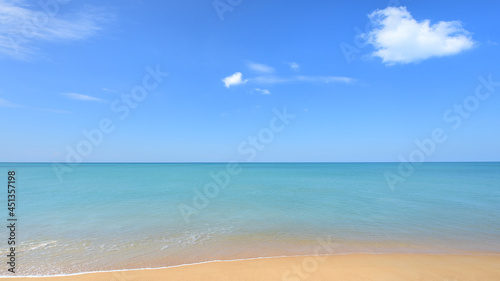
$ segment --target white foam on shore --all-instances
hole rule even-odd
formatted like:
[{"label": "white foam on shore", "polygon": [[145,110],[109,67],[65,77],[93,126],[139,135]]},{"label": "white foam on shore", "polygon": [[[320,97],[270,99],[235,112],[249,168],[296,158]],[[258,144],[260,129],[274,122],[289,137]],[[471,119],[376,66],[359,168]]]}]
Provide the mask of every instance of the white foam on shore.
[{"label": "white foam on shore", "polygon": [[500,253],[399,253],[395,252],[391,253],[362,252],[361,252],[352,252],[348,253],[325,254],[315,255],[302,255],[280,256],[263,257],[247,258],[238,259],[222,260],[213,260],[194,263],[152,268],[120,269],[116,270],[94,271],[64,274],[46,275],[38,275],[16,276],[0,276],[0,279],[7,278],[30,278],[53,277],[59,277],[76,276],[90,274],[106,273],[121,272],[140,271],[145,270],[157,270],[190,266],[203,264],[223,262],[246,261],[264,259],[284,258],[305,257],[316,257],[332,256],[351,255],[356,254],[379,255],[392,255],[396,254],[401,255],[431,255],[435,256],[442,255],[452,255],[475,256],[500,256]]}]

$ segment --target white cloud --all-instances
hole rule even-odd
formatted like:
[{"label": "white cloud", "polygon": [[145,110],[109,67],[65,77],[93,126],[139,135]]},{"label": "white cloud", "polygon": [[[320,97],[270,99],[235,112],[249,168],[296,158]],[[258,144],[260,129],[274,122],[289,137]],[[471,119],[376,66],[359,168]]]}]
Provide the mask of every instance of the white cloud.
[{"label": "white cloud", "polygon": [[288,77],[266,76],[260,76],[255,78],[250,79],[250,81],[260,84],[278,84],[296,82],[322,83],[351,83],[355,81],[355,79],[349,77],[333,76],[298,76]]},{"label": "white cloud", "polygon": [[71,99],[76,100],[82,101],[101,102],[106,102],[105,100],[98,98],[82,94],[74,93],[63,93],[63,95]]},{"label": "white cloud", "polygon": [[254,71],[264,73],[272,73],[275,71],[274,68],[273,68],[269,66],[268,65],[251,62],[249,62],[248,65],[249,68]]},{"label": "white cloud", "polygon": [[[58,9],[51,7],[51,9],[44,10],[40,4],[28,4],[28,1],[22,0],[0,0],[0,54],[10,56],[16,58],[25,59],[35,54],[38,49],[37,45],[41,41],[74,41],[86,39],[94,35],[102,29],[101,24],[108,19],[111,15],[106,15],[94,8],[87,7],[79,12],[71,15],[62,13],[64,2],[60,1],[53,1]],[[48,1],[41,1],[44,3]]]},{"label": "white cloud", "polygon": [[20,108],[33,110],[44,111],[55,113],[65,113],[63,114],[70,113],[70,112],[62,110],[49,109],[45,108],[34,107],[13,103],[4,99],[1,99],[0,97],[0,106],[5,107]]},{"label": "white cloud", "polygon": [[259,84],[279,84],[284,83],[291,82],[292,79],[288,78],[279,77],[275,76],[260,76],[250,79],[253,82]]},{"label": "white cloud", "polygon": [[368,42],[374,46],[375,50],[372,55],[382,58],[383,62],[389,65],[397,63],[402,64],[421,61],[433,57],[438,57],[454,55],[473,47],[474,43],[468,31],[462,28],[461,22],[457,21],[441,21],[431,25],[430,20],[416,21],[405,7],[389,7],[382,10],[377,10],[370,14],[369,17],[374,28],[369,32],[362,35]]},{"label": "white cloud", "polygon": [[[355,81],[355,79],[349,77],[335,76],[307,76],[301,75],[285,77],[275,75],[271,73],[275,69],[264,65],[249,62],[249,67],[259,71],[257,72],[264,72],[260,75],[243,80],[243,75],[240,71],[222,79],[226,88],[237,85],[244,84],[248,82],[253,84],[266,85],[292,83],[316,83],[314,84],[323,83],[325,84],[330,83],[351,83]],[[260,94],[268,95],[272,93],[268,89],[255,88],[250,92],[256,92]],[[296,62],[284,62],[294,69],[298,70],[300,67]]]},{"label": "white cloud", "polygon": [[106,88],[102,88],[101,90],[106,92],[113,93],[117,93],[117,91],[112,89]]},{"label": "white cloud", "polygon": [[254,92],[264,95],[270,95],[271,93],[268,89],[264,89],[256,88],[255,87]]},{"label": "white cloud", "polygon": [[300,69],[300,65],[298,63],[294,62],[286,62],[286,64],[288,64],[291,69],[291,70],[295,71],[299,71]]},{"label": "white cloud", "polygon": [[248,81],[246,80],[242,80],[242,74],[241,72],[237,72],[232,75],[227,77],[226,77],[223,79],[222,80],[227,88],[237,85],[246,83]]},{"label": "white cloud", "polygon": [[296,76],[295,79],[299,81],[311,82],[316,83],[333,83],[337,82],[344,83],[351,83],[355,81],[355,79],[349,77],[333,76]]}]

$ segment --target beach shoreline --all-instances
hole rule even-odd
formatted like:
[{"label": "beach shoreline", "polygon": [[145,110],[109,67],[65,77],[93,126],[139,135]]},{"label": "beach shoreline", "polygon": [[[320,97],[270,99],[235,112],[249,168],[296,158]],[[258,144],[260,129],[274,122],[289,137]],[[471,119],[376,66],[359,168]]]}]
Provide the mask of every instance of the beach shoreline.
[{"label": "beach shoreline", "polygon": [[201,280],[274,280],[294,281],[303,280],[439,280],[443,281],[474,280],[500,280],[500,255],[489,254],[353,254],[259,258],[224,261],[212,261],[161,268],[135,269],[114,271],[83,273],[68,275],[37,277],[14,277],[2,276],[0,280],[37,280],[46,281],[129,280],[178,280],[182,281]]}]

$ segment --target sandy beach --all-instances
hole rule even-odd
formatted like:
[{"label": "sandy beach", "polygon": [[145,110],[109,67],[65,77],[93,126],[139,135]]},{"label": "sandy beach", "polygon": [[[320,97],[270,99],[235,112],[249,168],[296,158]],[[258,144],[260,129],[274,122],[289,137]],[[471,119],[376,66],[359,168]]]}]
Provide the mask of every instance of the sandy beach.
[{"label": "sandy beach", "polygon": [[167,280],[186,281],[203,280],[207,281],[242,280],[278,280],[289,281],[312,280],[340,280],[344,281],[353,280],[375,280],[379,281],[426,280],[453,281],[472,280],[477,281],[500,280],[500,255],[439,255],[417,254],[348,254],[332,256],[310,256],[269,258],[246,260],[209,262],[205,263],[167,268],[95,273],[56,277],[14,278],[9,278],[5,280],[75,281],[117,281],[140,280]]}]

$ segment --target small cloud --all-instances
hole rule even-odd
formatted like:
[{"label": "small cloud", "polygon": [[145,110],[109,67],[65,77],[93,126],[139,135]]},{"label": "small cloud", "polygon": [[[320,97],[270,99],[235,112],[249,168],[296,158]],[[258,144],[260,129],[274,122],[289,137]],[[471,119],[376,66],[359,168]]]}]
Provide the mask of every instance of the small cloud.
[{"label": "small cloud", "polygon": [[75,93],[64,93],[62,94],[70,99],[82,101],[101,102],[106,102],[105,100],[98,98],[86,95]]},{"label": "small cloud", "polygon": [[249,62],[248,65],[249,68],[254,71],[262,73],[272,73],[275,71],[274,68],[273,68],[269,66],[268,65],[251,62]]},{"label": "small cloud", "polygon": [[248,81],[242,79],[242,74],[241,72],[237,72],[232,75],[227,77],[226,77],[223,79],[222,80],[227,88],[238,85],[246,83]]},{"label": "small cloud", "polygon": [[259,84],[278,84],[296,82],[322,83],[351,83],[355,81],[355,79],[349,77],[333,76],[296,76],[285,78],[287,77],[282,77],[270,76],[272,77],[264,76],[260,76],[255,78],[251,79],[251,81]]},{"label": "small cloud", "polygon": [[405,7],[389,7],[382,10],[377,10],[368,15],[374,28],[369,32],[360,36],[368,41],[376,50],[371,54],[381,58],[384,63],[390,65],[398,63],[404,64],[408,63],[421,61],[433,57],[440,57],[454,55],[473,47],[474,43],[468,31],[463,28],[461,22],[457,21],[440,21],[432,25],[430,24],[430,20],[425,20],[419,21],[415,20]]},{"label": "small cloud", "polygon": [[355,79],[349,77],[333,76],[296,76],[295,79],[299,81],[309,82],[320,83],[333,83],[338,82],[345,83],[349,84],[355,81]]},{"label": "small cloud", "polygon": [[[354,78],[338,76],[307,76],[301,75],[286,77],[278,76],[271,74],[265,74],[243,80],[243,75],[241,72],[237,72],[232,75],[225,78],[221,80],[224,82],[226,88],[237,85],[244,84],[248,82],[253,84],[264,85],[280,84],[291,83],[316,83],[314,84],[322,83],[326,84],[331,83],[344,83],[348,84],[356,81]],[[268,95],[272,93],[267,89],[259,88],[254,88],[250,93],[257,93],[265,95]]]},{"label": "small cloud", "polygon": [[293,79],[280,77],[274,76],[257,76],[259,77],[252,78],[251,81],[260,84],[278,84],[282,83],[291,82],[292,80]]},{"label": "small cloud", "polygon": [[101,90],[106,92],[113,93],[117,93],[117,91],[107,88],[102,88]]},{"label": "small cloud", "polygon": [[269,90],[265,89],[255,88],[254,91],[255,92],[259,94],[265,95],[269,95],[272,93]]},{"label": "small cloud", "polygon": [[288,66],[289,64],[290,69],[294,71],[299,71],[300,69],[300,65],[298,63],[294,62],[285,62]]},{"label": "small cloud", "polygon": [[33,110],[50,112],[55,113],[61,113],[65,114],[70,113],[70,112],[62,110],[49,109],[45,108],[34,107],[13,103],[4,99],[1,99],[0,97],[0,106],[4,107],[19,108]]}]

